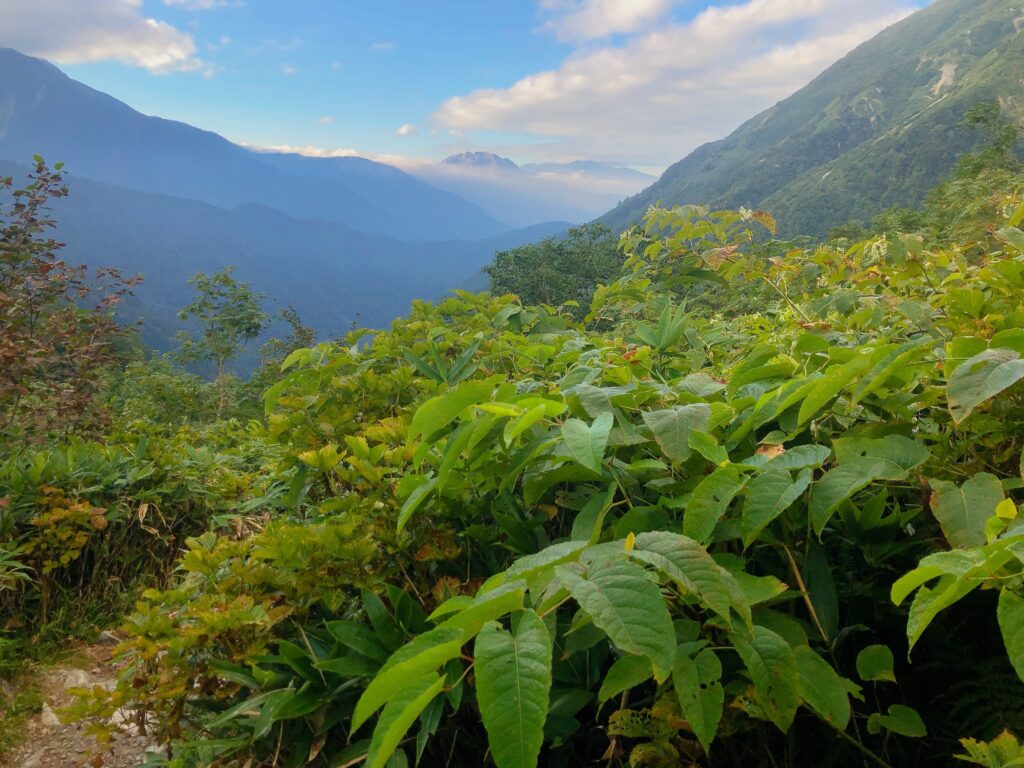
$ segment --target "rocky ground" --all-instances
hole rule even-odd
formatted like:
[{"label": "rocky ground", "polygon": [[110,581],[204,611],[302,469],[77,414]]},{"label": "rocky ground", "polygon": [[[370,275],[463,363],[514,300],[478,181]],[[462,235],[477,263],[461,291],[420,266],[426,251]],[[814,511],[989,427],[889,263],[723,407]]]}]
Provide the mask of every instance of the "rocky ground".
[{"label": "rocky ground", "polygon": [[[147,748],[154,749],[146,736],[138,734],[133,726],[125,725],[108,747],[100,748],[81,724],[62,724],[58,711],[72,701],[69,690],[74,688],[111,687],[118,672],[111,659],[114,638],[107,636],[108,641],[77,649],[67,661],[38,671],[22,681],[22,685],[34,685],[41,691],[42,707],[19,726],[23,732],[17,740],[19,745],[0,757],[0,768],[133,768],[143,762]],[[15,692],[9,689],[7,696]]]}]

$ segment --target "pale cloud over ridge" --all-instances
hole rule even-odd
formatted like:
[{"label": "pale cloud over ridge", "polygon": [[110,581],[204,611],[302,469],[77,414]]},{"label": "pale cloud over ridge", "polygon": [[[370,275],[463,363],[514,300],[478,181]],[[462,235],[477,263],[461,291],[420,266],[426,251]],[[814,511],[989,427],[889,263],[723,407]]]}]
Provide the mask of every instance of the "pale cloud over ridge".
[{"label": "pale cloud over ridge", "polygon": [[146,17],[143,12],[142,0],[34,0],[23,3],[7,4],[0,16],[0,39],[6,45],[28,54],[46,58],[61,64],[74,64],[110,60],[145,68],[156,74],[204,69],[204,64],[196,55],[196,45],[192,36],[163,21]]},{"label": "pale cloud over ridge", "polygon": [[553,16],[544,23],[544,28],[553,32],[562,40],[583,40],[605,37],[613,34],[634,32],[666,14],[673,4],[672,0],[567,0],[540,0],[541,10]]},{"label": "pale cloud over ridge", "polygon": [[176,7],[194,11],[199,10],[213,10],[228,7],[239,7],[245,4],[242,0],[163,0],[164,4],[169,7]]},{"label": "pale cloud over ridge", "polygon": [[540,0],[542,12],[561,13],[545,25],[559,35],[585,39],[625,31],[629,19],[609,20],[608,10],[617,4],[635,9],[637,16],[662,19],[616,45],[582,45],[556,69],[528,75],[507,88],[485,89],[446,100],[433,114],[437,125],[468,133],[491,132],[547,138],[543,152],[555,160],[576,157],[622,160],[644,166],[661,166],[677,160],[703,142],[723,137],[746,119],[793,93],[853,48],[910,13],[912,0],[759,0],[728,4],[719,0],[689,21],[675,23],[666,16],[670,0],[637,0],[636,5],[605,0]]}]

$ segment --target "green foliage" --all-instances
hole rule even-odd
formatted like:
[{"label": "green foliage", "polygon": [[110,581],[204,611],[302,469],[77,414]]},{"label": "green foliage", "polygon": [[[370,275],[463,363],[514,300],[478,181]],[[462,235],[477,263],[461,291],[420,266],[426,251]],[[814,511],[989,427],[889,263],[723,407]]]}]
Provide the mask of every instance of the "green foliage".
[{"label": "green foliage", "polygon": [[[177,355],[184,362],[212,361],[220,392],[217,415],[222,415],[227,402],[225,365],[266,328],[269,319],[262,307],[263,295],[254,292],[247,283],[236,281],[232,276],[233,268],[226,268],[212,275],[197,273],[189,281],[198,295],[194,301],[179,312],[179,320],[197,322],[201,329],[197,336],[183,330],[179,335],[181,348]],[[303,331],[295,316],[292,328]]]},{"label": "green foliage", "polygon": [[[846,232],[835,232],[857,241],[864,237],[858,222],[867,222],[896,205],[902,209],[885,215],[884,232],[910,232],[934,222],[942,225],[942,235],[966,243],[969,237],[962,223],[994,218],[993,199],[977,192],[1005,190],[1011,178],[1002,171],[993,172],[984,184],[956,182],[942,193],[962,206],[948,205],[946,221],[904,209],[919,206],[928,194],[957,165],[957,158],[976,151],[988,142],[992,113],[978,112],[978,103],[1003,105],[1005,121],[1021,125],[1022,85],[1018,77],[1024,58],[1014,7],[1008,0],[942,0],[930,4],[852,51],[798,92],[753,117],[724,139],[706,144],[668,168],[656,184],[623,202],[599,220],[619,230],[639,222],[651,205],[671,206],[699,202],[718,208],[760,208],[772,212],[782,222],[786,235],[821,235],[846,224]],[[988,167],[1001,156],[993,152],[979,162]]]},{"label": "green foliage", "polygon": [[536,244],[531,244],[496,253],[493,262],[483,269],[490,279],[490,289],[493,295],[516,294],[525,305],[548,305],[568,308],[575,316],[582,317],[586,312],[596,286],[615,277],[622,263],[617,240],[612,229],[601,224],[593,223],[571,228],[565,237],[549,237]]},{"label": "green foliage", "polygon": [[[426,765],[571,766],[610,760],[634,766],[758,764],[767,753],[781,765],[927,765],[948,762],[958,738],[993,739],[1003,728],[1020,728],[1024,531],[1019,518],[1024,384],[995,370],[1024,351],[1024,236],[1013,219],[1023,200],[1010,188],[985,248],[912,235],[808,247],[775,242],[772,218],[759,211],[654,210],[644,230],[625,233],[622,272],[596,289],[586,317],[578,320],[550,306],[525,306],[514,297],[458,293],[434,305],[418,302],[388,330],[289,352],[264,397],[265,421],[244,427],[230,421],[200,428],[123,419],[121,429],[147,449],[101,447],[122,462],[103,474],[134,510],[148,492],[163,515],[178,508],[174,539],[185,542],[175,579],[147,590],[124,624],[123,677],[114,691],[91,691],[78,706],[101,729],[115,711],[131,709],[177,765]],[[135,526],[90,476],[76,486],[70,468],[47,480],[30,474],[40,459],[24,458],[22,486],[6,508],[19,511],[7,547],[37,581],[85,563],[114,527],[129,542]],[[161,477],[135,465],[155,445],[167,453]],[[173,505],[203,497],[203,509]],[[981,740],[963,748],[992,752]]]},{"label": "green foliage", "polygon": [[138,279],[124,280],[116,270],[100,269],[91,274],[86,268],[69,265],[58,256],[62,245],[48,235],[56,222],[48,216],[47,204],[67,195],[61,163],[52,170],[37,156],[26,187],[16,190],[12,177],[0,178],[0,318],[0,438],[5,442],[38,442],[51,435],[65,435],[72,431],[98,430],[105,416],[97,400],[103,370],[117,359],[116,339],[124,333],[113,320],[113,309]]}]

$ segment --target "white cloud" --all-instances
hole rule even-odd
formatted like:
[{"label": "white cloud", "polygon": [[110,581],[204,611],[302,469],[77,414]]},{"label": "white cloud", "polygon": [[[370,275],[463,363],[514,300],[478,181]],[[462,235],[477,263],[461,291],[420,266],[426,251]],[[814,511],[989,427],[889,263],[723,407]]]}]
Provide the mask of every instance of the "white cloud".
[{"label": "white cloud", "polygon": [[328,115],[317,118],[317,124],[326,126],[334,123],[336,118]]},{"label": "white cloud", "polygon": [[210,10],[227,7],[239,7],[245,4],[243,0],[163,0],[164,4],[169,7],[175,7],[182,8],[186,10]]},{"label": "white cloud", "polygon": [[394,132],[396,136],[400,136],[401,137],[413,135],[417,132],[417,126],[413,124],[408,123],[402,125]]},{"label": "white cloud", "polygon": [[215,42],[206,43],[206,47],[210,52],[215,52],[229,46],[233,42],[231,36],[223,35]]},{"label": "white cloud", "polygon": [[631,33],[664,16],[672,6],[674,0],[541,0],[541,9],[554,14],[543,27],[552,31],[562,40],[584,40],[604,37],[618,33]]},{"label": "white cloud", "polygon": [[362,152],[352,148],[326,148],[313,145],[300,146],[287,144],[269,145],[255,145],[240,141],[236,143],[254,152],[269,153],[285,153],[298,154],[311,157],[329,158],[334,157],[360,157],[391,165],[404,169],[409,169],[432,165],[434,161],[427,159],[395,154]]},{"label": "white cloud", "polygon": [[380,41],[372,43],[369,47],[371,51],[380,52],[386,52],[394,50],[397,46],[397,43],[390,41]]},{"label": "white cloud", "polygon": [[297,66],[290,64],[285,64],[281,65],[280,71],[285,75],[293,75],[297,74],[300,70]]},{"label": "white cloud", "polygon": [[[582,157],[612,159],[646,167],[663,166],[678,159],[703,142],[723,137],[746,119],[796,91],[853,48],[909,13],[908,4],[919,0],[753,0],[732,4],[715,0],[712,5],[685,23],[663,22],[653,29],[636,33],[619,45],[584,46],[572,54],[556,69],[526,76],[508,88],[480,90],[445,101],[433,115],[437,125],[460,132],[487,131],[532,136],[531,155],[556,160]],[[591,18],[613,5],[634,7],[632,2],[541,0],[548,12],[569,9],[559,20]],[[614,27],[576,23],[577,38]],[[637,0],[636,8],[657,5],[663,14],[666,4]]]},{"label": "white cloud", "polygon": [[157,74],[179,71],[201,71],[205,65],[196,56],[196,47],[193,37],[168,23],[143,15],[142,0],[33,0],[32,2],[4,3],[0,18],[0,39],[7,45],[28,54],[39,56],[64,64],[69,64],[113,60],[147,69]]}]

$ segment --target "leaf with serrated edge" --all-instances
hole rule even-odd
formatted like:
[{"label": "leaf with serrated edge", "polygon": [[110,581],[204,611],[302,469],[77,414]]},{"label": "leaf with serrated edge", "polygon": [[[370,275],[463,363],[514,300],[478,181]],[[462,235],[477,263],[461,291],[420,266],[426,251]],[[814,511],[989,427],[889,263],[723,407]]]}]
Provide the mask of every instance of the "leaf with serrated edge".
[{"label": "leaf with serrated edge", "polygon": [[930,499],[932,511],[938,521],[947,540],[953,547],[965,549],[983,546],[986,542],[985,526],[987,521],[995,512],[996,507],[1004,498],[1002,485],[998,478],[988,473],[980,473],[970,478],[958,487],[955,483],[941,480],[929,480],[933,492]]},{"label": "leaf with serrated edge", "polygon": [[852,713],[846,688],[841,677],[831,666],[808,646],[801,646],[793,650],[799,672],[801,698],[814,710],[838,730],[845,731]]},{"label": "leaf with serrated edge", "polygon": [[656,680],[663,682],[671,672],[676,648],[671,618],[658,586],[648,578],[644,569],[622,557],[597,560],[592,563],[585,577],[572,567],[563,565],[556,567],[556,575],[580,606],[605,633],[616,647],[625,652],[645,656],[650,659]]},{"label": "leaf with serrated edge", "polygon": [[813,475],[811,469],[804,469],[794,481],[789,471],[773,470],[766,471],[754,478],[746,487],[746,498],[742,512],[741,525],[744,547],[749,547],[769,524],[789,508],[809,486]]},{"label": "leaf with serrated edge", "polygon": [[509,632],[494,621],[485,625],[475,642],[475,668],[478,701],[492,756],[497,768],[534,768],[543,742],[543,727],[547,716],[552,676],[552,646],[548,631],[542,619],[534,611],[526,611],[519,615],[515,633]]},{"label": "leaf with serrated edge", "polygon": [[962,423],[977,407],[1024,378],[1024,360],[1017,351],[1006,349],[988,349],[970,358],[955,369],[949,378],[947,386],[947,397],[950,410],[956,424]]},{"label": "leaf with serrated edge", "polygon": [[375,678],[369,684],[357,702],[352,718],[352,731],[357,730],[373,713],[406,687],[411,678],[421,677],[426,673],[435,671],[448,661],[459,656],[465,633],[457,629],[438,628],[418,637],[392,654]]},{"label": "leaf with serrated edge", "polygon": [[684,461],[693,453],[689,443],[689,435],[692,430],[706,431],[711,414],[711,407],[703,402],[657,411],[642,412],[643,421],[652,432],[657,443],[666,457],[675,464]]},{"label": "leaf with serrated edge", "polygon": [[792,723],[799,703],[798,668],[792,649],[782,637],[762,626],[754,626],[751,634],[747,637],[736,637],[735,646],[753,682],[757,698],[764,712],[782,732],[786,732]]},{"label": "leaf with serrated edge", "polygon": [[721,664],[715,653],[709,649],[703,649],[694,659],[679,653],[673,670],[672,679],[682,713],[700,742],[705,752],[709,752],[723,712],[724,698],[724,691],[720,681],[722,674]]},{"label": "leaf with serrated edge", "polygon": [[434,674],[412,679],[406,678],[404,685],[387,704],[381,714],[374,730],[365,763],[366,768],[383,768],[387,763],[409,729],[429,703],[444,688],[444,678]]},{"label": "leaf with serrated edge", "polygon": [[692,492],[686,507],[683,519],[683,533],[698,542],[706,543],[711,540],[715,527],[736,495],[743,489],[746,479],[735,467],[727,466],[717,470],[703,479]]},{"label": "leaf with serrated edge", "polygon": [[[742,589],[732,573],[714,561],[705,548],[690,538],[672,532],[647,532],[636,536],[634,549],[628,554],[632,557],[642,559],[671,578],[682,592],[696,595],[721,617],[729,621],[731,608],[736,611],[746,623],[750,623],[751,611]],[[643,558],[645,554],[657,555],[661,560]]]},{"label": "leaf with serrated edge", "polygon": [[1010,661],[1021,680],[1024,680],[1024,598],[1007,589],[1003,589],[1000,594],[997,614],[1001,632]]},{"label": "leaf with serrated edge", "polygon": [[636,656],[627,654],[619,658],[612,666],[604,676],[598,695],[598,703],[602,704],[609,699],[650,679],[653,673],[650,660],[642,656]]}]

